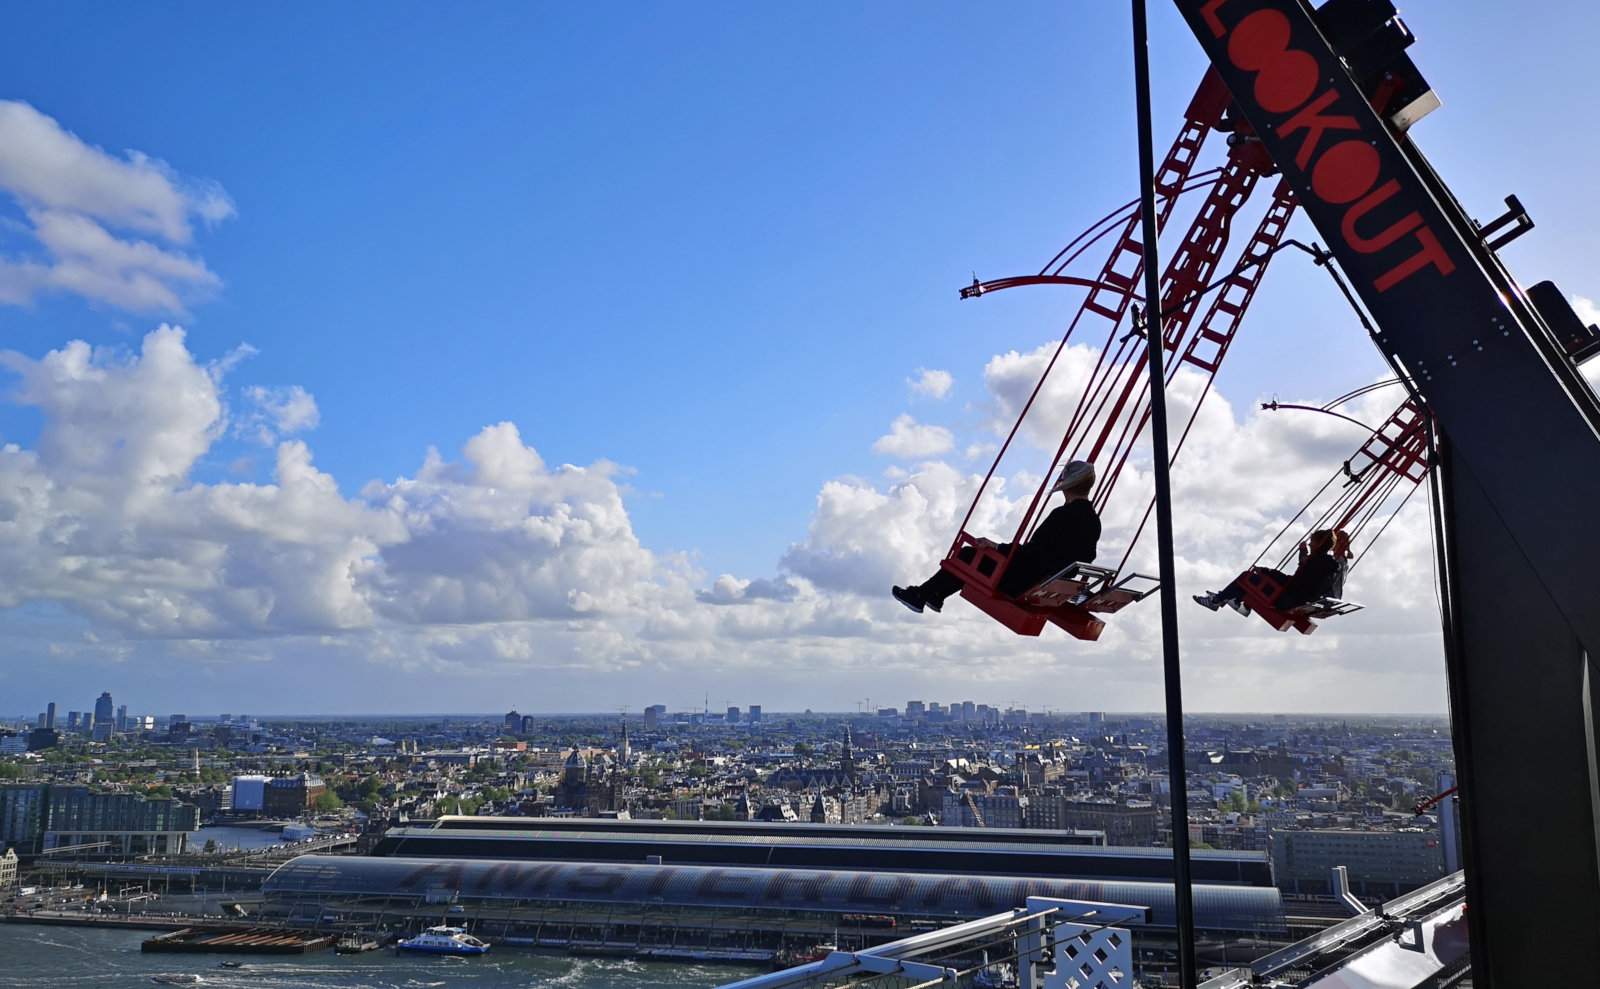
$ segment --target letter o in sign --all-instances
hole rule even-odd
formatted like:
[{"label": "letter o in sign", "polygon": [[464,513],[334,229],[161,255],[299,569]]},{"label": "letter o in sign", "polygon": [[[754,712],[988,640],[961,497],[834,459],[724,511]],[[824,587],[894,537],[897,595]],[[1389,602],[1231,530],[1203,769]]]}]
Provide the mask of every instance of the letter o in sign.
[{"label": "letter o in sign", "polygon": [[1290,23],[1280,11],[1265,9],[1250,14],[1235,26],[1228,43],[1229,59],[1240,69],[1257,72],[1253,93],[1262,108],[1272,113],[1286,113],[1304,104],[1316,89],[1320,72],[1318,63],[1308,52],[1289,48]]},{"label": "letter o in sign", "polygon": [[1377,181],[1380,171],[1380,162],[1378,152],[1364,141],[1352,139],[1333,145],[1319,158],[1312,171],[1311,180],[1313,191],[1322,199],[1331,204],[1341,205],[1353,202],[1365,195]]}]

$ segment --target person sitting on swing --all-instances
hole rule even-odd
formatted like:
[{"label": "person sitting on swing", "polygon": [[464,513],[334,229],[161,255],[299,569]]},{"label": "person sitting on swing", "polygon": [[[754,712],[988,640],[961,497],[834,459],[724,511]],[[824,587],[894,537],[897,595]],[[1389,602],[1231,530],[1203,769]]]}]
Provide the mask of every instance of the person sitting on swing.
[{"label": "person sitting on swing", "polygon": [[[1254,567],[1247,572],[1274,578],[1283,588],[1273,605],[1276,610],[1288,612],[1325,598],[1337,599],[1342,595],[1344,580],[1349,567],[1349,536],[1341,529],[1323,529],[1314,531],[1298,549],[1298,564],[1293,576],[1271,568]],[[1214,612],[1226,604],[1243,615],[1251,613],[1244,602],[1245,593],[1242,575],[1221,591],[1192,596],[1196,602]]]},{"label": "person sitting on swing", "polygon": [[[1096,556],[1101,524],[1089,496],[1096,479],[1094,464],[1083,461],[1072,461],[1065,466],[1051,489],[1051,495],[1060,490],[1065,496],[1066,502],[1049,513],[1030,538],[1013,553],[998,586],[999,593],[1013,597],[1023,594],[1075,562],[1092,563]],[[962,578],[941,568],[924,583],[908,587],[894,586],[893,597],[914,612],[922,613],[926,607],[940,613],[944,601],[965,586]],[[967,545],[958,552],[959,559],[970,563],[977,550]],[[1002,553],[1011,554],[1013,544],[1007,543],[998,547]]]}]

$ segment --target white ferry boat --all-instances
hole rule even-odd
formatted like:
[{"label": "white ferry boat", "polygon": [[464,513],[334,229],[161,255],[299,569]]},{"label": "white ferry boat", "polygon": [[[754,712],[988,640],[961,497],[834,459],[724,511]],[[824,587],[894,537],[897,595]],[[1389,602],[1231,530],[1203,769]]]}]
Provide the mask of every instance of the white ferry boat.
[{"label": "white ferry boat", "polygon": [[401,940],[396,944],[399,950],[455,955],[477,955],[487,953],[490,945],[466,933],[463,927],[435,926],[411,938]]}]

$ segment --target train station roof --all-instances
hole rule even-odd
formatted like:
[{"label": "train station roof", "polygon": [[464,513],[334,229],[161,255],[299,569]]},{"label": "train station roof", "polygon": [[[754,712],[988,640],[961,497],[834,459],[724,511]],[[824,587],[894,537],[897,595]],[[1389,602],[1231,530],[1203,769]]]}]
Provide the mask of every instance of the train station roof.
[{"label": "train station roof", "polygon": [[[951,919],[975,918],[1023,905],[1029,895],[1146,906],[1152,909],[1154,927],[1172,927],[1176,919],[1172,885],[1154,882],[1118,882],[872,871],[637,864],[304,855],[281,866],[264,882],[263,893],[270,899],[320,899],[332,897],[384,897],[436,902],[445,895],[459,902],[506,901],[605,903],[751,911],[829,912]],[[1197,883],[1194,889],[1196,924],[1201,930],[1260,933],[1285,930],[1283,906],[1277,889]]]}]

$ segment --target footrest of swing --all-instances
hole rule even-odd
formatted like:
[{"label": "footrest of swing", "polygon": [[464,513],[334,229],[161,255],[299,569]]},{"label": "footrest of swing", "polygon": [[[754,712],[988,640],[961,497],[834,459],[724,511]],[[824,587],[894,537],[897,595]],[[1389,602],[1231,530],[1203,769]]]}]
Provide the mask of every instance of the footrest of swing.
[{"label": "footrest of swing", "polygon": [[1344,616],[1363,610],[1363,606],[1352,602],[1347,602],[1332,598],[1324,598],[1290,610],[1290,614],[1316,619],[1323,619]]},{"label": "footrest of swing", "polygon": [[1162,586],[1158,578],[1136,573],[1130,573],[1118,579],[1103,590],[1084,601],[1083,605],[1086,610],[1098,613],[1115,613],[1130,605],[1141,601],[1153,594]]}]

